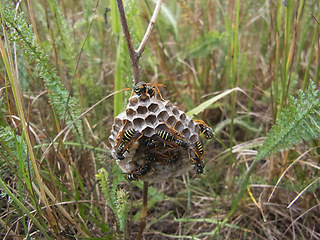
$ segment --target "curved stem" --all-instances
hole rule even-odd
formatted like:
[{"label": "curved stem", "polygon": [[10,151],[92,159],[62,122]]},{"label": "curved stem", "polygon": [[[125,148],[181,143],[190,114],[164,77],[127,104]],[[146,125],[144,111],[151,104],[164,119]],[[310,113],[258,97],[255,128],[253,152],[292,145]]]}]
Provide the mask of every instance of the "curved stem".
[{"label": "curved stem", "polygon": [[148,40],[149,39],[157,18],[161,8],[162,0],[158,0],[156,4],[155,9],[144,36],[137,50],[134,49],[129,31],[125,14],[122,0],[116,0],[119,13],[122,27],[123,31],[126,41],[128,47],[131,64],[133,72],[134,84],[136,84],[141,81],[140,80],[139,60],[144,50]]},{"label": "curved stem", "polygon": [[150,37],[152,31],[155,24],[155,22],[157,18],[161,8],[162,0],[158,0],[156,4],[154,12],[150,21],[148,27],[144,36],[140,44],[140,45],[136,51],[137,57],[139,58],[143,52],[147,42]]}]

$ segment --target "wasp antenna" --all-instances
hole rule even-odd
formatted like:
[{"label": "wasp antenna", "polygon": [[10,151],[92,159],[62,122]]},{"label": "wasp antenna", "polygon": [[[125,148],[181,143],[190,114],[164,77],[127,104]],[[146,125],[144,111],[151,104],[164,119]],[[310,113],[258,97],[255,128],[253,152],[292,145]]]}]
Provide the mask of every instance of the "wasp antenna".
[{"label": "wasp antenna", "polygon": [[132,89],[130,88],[124,88],[119,91],[126,91]]},{"label": "wasp antenna", "polygon": [[221,144],[223,143],[214,135],[214,138]]}]

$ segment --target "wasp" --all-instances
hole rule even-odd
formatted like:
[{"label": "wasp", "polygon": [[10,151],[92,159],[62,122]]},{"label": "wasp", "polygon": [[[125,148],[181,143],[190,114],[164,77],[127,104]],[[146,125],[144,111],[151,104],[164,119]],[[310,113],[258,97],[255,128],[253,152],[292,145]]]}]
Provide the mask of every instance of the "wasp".
[{"label": "wasp", "polygon": [[123,133],[123,136],[122,141],[125,142],[129,142],[136,132],[136,130],[132,128],[131,128],[127,130]]},{"label": "wasp", "polygon": [[120,143],[123,142],[129,142],[134,135],[137,131],[136,130],[132,128],[128,129],[125,132],[124,130],[126,126],[127,120],[126,120],[124,125],[122,129],[118,134],[116,138],[117,145],[115,146],[118,147],[119,147]]},{"label": "wasp", "polygon": [[127,151],[128,152],[132,150],[133,149],[137,149],[139,147],[139,143],[138,141],[140,137],[142,137],[141,133],[140,136],[135,138],[133,141],[127,142],[121,142],[117,149],[116,150],[117,157],[119,160],[123,160],[124,158],[123,154]]},{"label": "wasp", "polygon": [[150,170],[151,169],[149,165],[145,165],[144,167],[140,167],[137,171],[128,173],[126,177],[128,181],[139,180],[139,178],[147,174]]},{"label": "wasp", "polygon": [[195,159],[194,157],[195,163],[195,167],[196,165],[197,169],[196,173],[198,174],[202,174],[204,172],[204,168],[203,164],[202,164],[200,159],[196,157]]},{"label": "wasp", "polygon": [[127,120],[125,120],[124,124],[121,131],[120,130],[116,138],[117,146],[118,147],[121,141],[120,139],[123,138],[124,132],[125,126],[126,128]]},{"label": "wasp", "polygon": [[155,153],[151,153],[149,152],[145,154],[147,162],[148,161],[157,161],[156,154]]},{"label": "wasp", "polygon": [[[135,129],[131,128],[127,130],[123,132],[123,131],[120,132],[117,137],[116,140],[118,142],[116,146],[118,148],[122,144],[128,143],[131,139],[133,139],[134,136],[138,134],[138,133]],[[122,139],[121,137],[122,134]]]},{"label": "wasp", "polygon": [[[181,146],[185,146],[184,142],[182,140],[177,142],[175,141],[179,139],[177,139],[171,134],[169,132],[162,130],[158,130],[156,133],[156,138],[160,139],[156,142],[160,142],[156,144],[158,145],[156,146],[161,146],[163,148],[173,148],[175,146],[174,144],[178,144],[177,145],[181,144]],[[171,144],[167,142],[172,142],[173,144]]]},{"label": "wasp", "polygon": [[124,155],[125,142],[121,142],[121,143],[117,149],[116,150],[117,158],[121,160],[125,159],[124,158],[123,153]]},{"label": "wasp", "polygon": [[200,128],[200,133],[205,135],[206,139],[210,139],[214,137],[214,135],[213,131],[204,121],[200,120],[195,120],[193,121],[197,122]]},{"label": "wasp", "polygon": [[160,99],[164,101],[165,101],[162,96],[160,92],[159,87],[163,87],[166,85],[160,84],[156,84],[150,83],[138,82],[140,83],[136,84],[133,90],[133,92],[137,94],[138,96],[145,95],[145,96],[148,95],[151,97],[153,97],[159,95]]},{"label": "wasp", "polygon": [[143,144],[150,148],[156,148],[158,145],[153,139],[149,138],[145,139],[144,138]]},{"label": "wasp", "polygon": [[[123,160],[124,158],[123,154],[127,151],[131,150],[135,147],[138,147],[139,143],[138,145],[139,142],[137,142],[143,135],[139,132],[132,128],[127,130],[123,133],[123,136],[121,142],[118,143],[116,151],[117,157],[119,160]],[[138,146],[135,146],[136,145]]]},{"label": "wasp", "polygon": [[147,174],[151,169],[149,165],[145,165],[145,166],[140,168],[139,171],[140,176],[143,176]]},{"label": "wasp", "polygon": [[128,173],[126,177],[129,182],[130,180],[130,182],[134,180],[139,180],[138,175],[134,173]]},{"label": "wasp", "polygon": [[188,145],[187,143],[179,139],[174,139],[174,142],[180,146],[187,150],[189,146]]},{"label": "wasp", "polygon": [[178,155],[177,154],[173,155],[172,153],[168,151],[168,153],[166,161],[169,163],[173,163],[177,161],[178,159]]},{"label": "wasp", "polygon": [[148,147],[152,149],[160,147],[166,148],[167,147],[172,147],[172,145],[164,143],[165,142],[161,142],[161,140],[159,136],[158,135],[156,136],[160,139],[156,141],[155,140],[150,138],[143,140],[143,144]]},{"label": "wasp", "polygon": [[135,85],[134,89],[134,93],[135,93],[139,96],[143,95],[141,94],[146,94],[147,92],[147,87],[146,83],[142,82],[139,82],[139,83]]},{"label": "wasp", "polygon": [[166,122],[162,121],[161,122],[165,124],[170,131],[170,132],[174,137],[180,139],[181,141],[184,137],[184,135],[180,133],[180,132],[175,129],[174,130],[175,125],[172,127],[169,126]]},{"label": "wasp", "polygon": [[197,174],[202,174],[203,172],[204,167],[202,163],[201,154],[203,154],[203,146],[201,142],[196,142],[196,151],[195,149],[191,147],[190,149],[193,151],[194,155],[193,159],[192,157],[195,167],[196,165],[197,170]]}]

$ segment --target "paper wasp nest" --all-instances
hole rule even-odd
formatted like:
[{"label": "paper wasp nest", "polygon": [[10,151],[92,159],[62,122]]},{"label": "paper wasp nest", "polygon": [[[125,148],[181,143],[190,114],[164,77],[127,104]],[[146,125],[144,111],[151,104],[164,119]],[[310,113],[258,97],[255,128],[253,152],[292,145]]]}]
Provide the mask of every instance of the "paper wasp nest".
[{"label": "paper wasp nest", "polygon": [[161,96],[159,90],[151,84],[141,83],[135,87],[133,95],[129,98],[126,110],[117,116],[114,121],[109,139],[111,146],[111,153],[117,163],[124,173],[127,173],[127,180],[139,180],[155,182],[163,181],[172,177],[180,175],[184,173],[192,167],[196,169],[197,173],[203,173],[203,167],[200,155],[203,153],[202,140],[199,133],[203,132],[202,125],[194,121],[182,111],[180,110],[169,101],[165,101]]}]

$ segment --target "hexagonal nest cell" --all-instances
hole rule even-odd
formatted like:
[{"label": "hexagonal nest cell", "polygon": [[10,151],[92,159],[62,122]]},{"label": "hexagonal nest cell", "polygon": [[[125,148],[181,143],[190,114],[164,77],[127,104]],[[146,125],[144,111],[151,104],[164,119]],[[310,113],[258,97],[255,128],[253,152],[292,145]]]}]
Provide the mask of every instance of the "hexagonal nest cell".
[{"label": "hexagonal nest cell", "polygon": [[169,101],[163,99],[156,84],[140,83],[134,87],[134,94],[129,98],[126,110],[118,115],[114,121],[109,138],[111,149],[111,153],[118,165],[127,176],[128,181],[139,180],[155,182],[164,181],[175,176],[179,176],[194,167],[197,173],[203,173],[203,163],[202,156],[204,151],[202,141],[201,134],[207,131],[213,131],[202,121],[194,121],[182,111],[180,110]]}]

